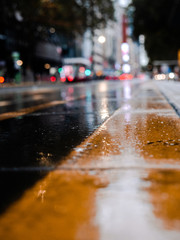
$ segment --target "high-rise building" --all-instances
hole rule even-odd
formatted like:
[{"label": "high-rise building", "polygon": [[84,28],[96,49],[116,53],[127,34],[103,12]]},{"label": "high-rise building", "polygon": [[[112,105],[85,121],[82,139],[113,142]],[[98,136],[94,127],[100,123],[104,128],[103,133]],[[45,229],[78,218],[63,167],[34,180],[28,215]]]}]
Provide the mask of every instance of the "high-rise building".
[{"label": "high-rise building", "polygon": [[[131,33],[132,31],[128,21],[129,20],[126,15],[126,9],[131,0],[114,0],[115,17],[115,21],[111,21],[109,20],[105,29],[96,29],[94,32],[94,37],[91,36],[91,32],[87,30],[84,35],[83,48],[82,52],[84,57],[93,60],[93,67],[95,72],[101,72],[105,69],[115,69],[121,72],[126,71],[135,74],[139,71],[139,47],[138,43],[137,43],[132,40]],[[122,47],[123,42],[124,44],[125,42],[128,47],[128,52],[124,51]],[[100,36],[105,38],[104,42],[99,41]]]}]

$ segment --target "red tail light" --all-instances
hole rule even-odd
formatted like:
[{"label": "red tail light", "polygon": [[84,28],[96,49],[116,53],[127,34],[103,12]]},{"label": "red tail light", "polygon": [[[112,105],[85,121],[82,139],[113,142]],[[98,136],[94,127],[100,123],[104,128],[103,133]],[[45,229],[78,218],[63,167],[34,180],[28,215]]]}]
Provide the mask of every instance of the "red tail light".
[{"label": "red tail light", "polygon": [[51,76],[50,80],[51,82],[55,82],[56,81],[56,77],[55,76]]},{"label": "red tail light", "polygon": [[67,78],[69,82],[72,82],[74,80],[73,76],[68,76]]},{"label": "red tail light", "polygon": [[60,80],[62,82],[66,82],[66,78],[65,77],[61,77]]},{"label": "red tail light", "polygon": [[0,76],[0,83],[4,83],[5,80],[4,77]]},{"label": "red tail light", "polygon": [[120,75],[119,78],[121,80],[131,80],[133,77],[133,75],[131,74],[124,73]]}]

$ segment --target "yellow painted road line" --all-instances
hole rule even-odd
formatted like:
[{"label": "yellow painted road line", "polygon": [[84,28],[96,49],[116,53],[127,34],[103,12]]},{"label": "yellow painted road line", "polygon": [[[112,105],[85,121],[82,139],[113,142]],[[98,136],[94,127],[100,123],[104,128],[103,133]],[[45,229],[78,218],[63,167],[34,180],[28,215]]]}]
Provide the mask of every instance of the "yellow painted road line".
[{"label": "yellow painted road line", "polygon": [[61,101],[54,101],[47,103],[42,104],[35,106],[30,107],[21,109],[17,111],[9,112],[4,113],[0,114],[0,121],[12,118],[14,118],[25,115],[29,114],[33,112],[47,108],[48,108],[58,105],[64,104],[68,102],[77,100],[85,98],[85,96],[80,96],[82,97],[75,98],[71,98],[67,100]]}]

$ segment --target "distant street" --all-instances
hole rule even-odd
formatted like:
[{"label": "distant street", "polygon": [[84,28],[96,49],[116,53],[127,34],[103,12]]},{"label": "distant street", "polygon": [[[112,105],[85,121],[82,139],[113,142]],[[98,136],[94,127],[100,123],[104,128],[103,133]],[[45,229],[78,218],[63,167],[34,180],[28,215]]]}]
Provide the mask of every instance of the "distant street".
[{"label": "distant street", "polygon": [[[173,81],[162,81],[135,79],[123,81],[94,81],[86,83],[41,85],[27,87],[23,86],[0,89],[0,140],[1,146],[0,169],[0,187],[1,191],[0,208],[0,239],[35,239],[36,234],[40,240],[45,236],[51,239],[113,240],[120,239],[145,239],[150,240],[171,239],[178,240],[180,236],[180,207],[176,204],[179,198],[180,180],[180,123],[178,114],[180,113],[180,83]],[[34,231],[29,231],[32,223]]]}]

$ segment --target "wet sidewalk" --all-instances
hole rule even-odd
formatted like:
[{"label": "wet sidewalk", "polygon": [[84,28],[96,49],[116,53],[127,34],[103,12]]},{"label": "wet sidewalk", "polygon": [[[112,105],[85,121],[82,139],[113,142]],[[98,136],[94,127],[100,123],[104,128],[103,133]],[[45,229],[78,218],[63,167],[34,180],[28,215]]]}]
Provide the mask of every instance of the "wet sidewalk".
[{"label": "wet sidewalk", "polygon": [[152,240],[180,240],[180,234],[180,124],[179,117],[161,93],[154,82],[149,81],[143,84],[139,90],[132,95],[127,91],[126,98],[121,108],[114,113],[108,120],[87,139],[72,152],[56,170],[50,173],[29,190],[0,217],[0,238],[9,240],[34,239],[44,240],[53,239],[69,240],[74,239],[81,240],[137,240],[141,239]]}]

